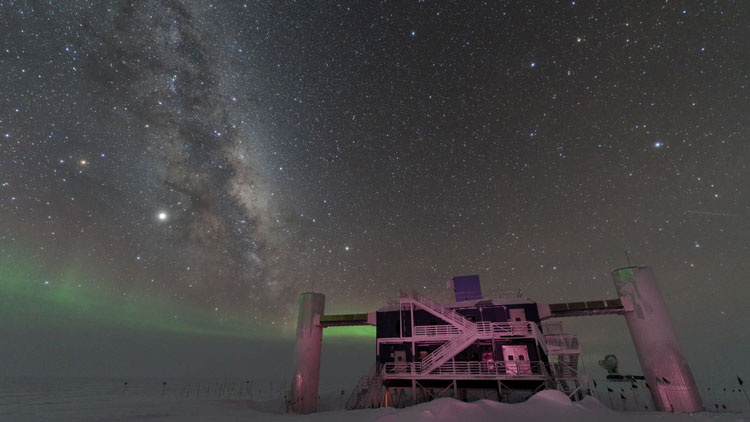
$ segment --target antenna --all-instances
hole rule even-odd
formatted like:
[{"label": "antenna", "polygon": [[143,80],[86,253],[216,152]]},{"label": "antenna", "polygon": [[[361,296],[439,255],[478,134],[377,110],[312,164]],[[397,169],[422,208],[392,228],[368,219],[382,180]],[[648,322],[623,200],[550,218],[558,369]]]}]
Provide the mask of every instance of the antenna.
[{"label": "antenna", "polygon": [[631,267],[632,266],[629,252],[630,251],[626,250],[624,252],[628,266],[629,267]]}]

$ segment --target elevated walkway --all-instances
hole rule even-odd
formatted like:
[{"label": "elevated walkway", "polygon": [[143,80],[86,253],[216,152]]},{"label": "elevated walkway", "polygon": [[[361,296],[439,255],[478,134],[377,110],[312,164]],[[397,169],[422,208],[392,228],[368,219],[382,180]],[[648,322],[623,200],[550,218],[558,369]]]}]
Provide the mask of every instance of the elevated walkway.
[{"label": "elevated walkway", "polygon": [[[587,301],[558,303],[543,305],[548,307],[549,311],[548,315],[543,315],[541,319],[564,317],[573,317],[595,315],[621,315],[628,311],[620,298],[614,299]],[[539,312],[544,314],[545,312]]]},{"label": "elevated walkway", "polygon": [[382,379],[446,379],[450,380],[459,379],[464,380],[473,379],[522,380],[545,380],[548,376],[544,362],[538,361],[468,361],[449,361],[427,372],[421,362],[403,364],[391,363],[383,364]]},{"label": "elevated walkway", "polygon": [[[526,337],[535,337],[535,323],[526,321],[518,322],[504,322],[498,323],[489,321],[476,323],[478,339]],[[457,328],[451,325],[430,325],[428,326],[414,326],[413,335],[415,341],[429,340],[432,341],[446,341],[462,333]],[[411,338],[404,337],[398,339],[411,340]]]},{"label": "elevated walkway", "polygon": [[319,317],[319,325],[324,328],[328,327],[345,326],[356,326],[369,325],[376,326],[375,316],[375,312],[370,313],[347,314],[329,315],[323,315]]}]

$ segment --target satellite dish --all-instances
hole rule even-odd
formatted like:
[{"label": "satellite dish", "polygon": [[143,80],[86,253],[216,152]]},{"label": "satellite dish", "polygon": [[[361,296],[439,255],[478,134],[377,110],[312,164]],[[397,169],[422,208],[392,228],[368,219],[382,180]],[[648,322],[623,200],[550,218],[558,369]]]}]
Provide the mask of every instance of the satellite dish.
[{"label": "satellite dish", "polygon": [[618,366],[618,361],[615,355],[611,354],[605,356],[604,359],[599,361],[598,364],[602,367],[607,370],[610,375],[619,375]]}]

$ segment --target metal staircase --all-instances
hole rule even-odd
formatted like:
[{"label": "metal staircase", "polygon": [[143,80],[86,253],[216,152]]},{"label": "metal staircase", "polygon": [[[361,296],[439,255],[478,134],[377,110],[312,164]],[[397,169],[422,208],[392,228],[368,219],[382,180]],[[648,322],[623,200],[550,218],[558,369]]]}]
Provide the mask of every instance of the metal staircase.
[{"label": "metal staircase", "polygon": [[563,392],[572,399],[580,396],[580,391],[581,387],[578,375],[578,362],[581,351],[577,336],[566,334],[548,334],[544,336],[547,346],[550,365],[553,369],[557,389]]},{"label": "metal staircase", "polygon": [[401,303],[404,304],[412,303],[440,318],[457,328],[459,332],[423,359],[420,366],[422,374],[427,374],[458,354],[475,341],[478,335],[478,330],[476,324],[454,310],[446,307],[436,301],[414,292],[409,295],[401,292]]},{"label": "metal staircase", "polygon": [[434,315],[444,320],[457,328],[461,331],[475,326],[475,324],[462,315],[458,313],[454,310],[446,307],[439,303],[415,292],[408,294],[401,292],[401,296],[400,300],[401,304],[413,303]]},{"label": "metal staircase", "polygon": [[478,332],[475,324],[472,328],[467,328],[460,334],[451,338],[450,340],[443,344],[425,357],[422,361],[421,370],[421,374],[427,374],[431,372],[473,343],[477,338]]},{"label": "metal staircase", "polygon": [[377,364],[374,364],[368,376],[362,376],[349,398],[346,405],[347,410],[379,407],[380,403],[380,395],[383,385],[383,376],[379,369]]}]

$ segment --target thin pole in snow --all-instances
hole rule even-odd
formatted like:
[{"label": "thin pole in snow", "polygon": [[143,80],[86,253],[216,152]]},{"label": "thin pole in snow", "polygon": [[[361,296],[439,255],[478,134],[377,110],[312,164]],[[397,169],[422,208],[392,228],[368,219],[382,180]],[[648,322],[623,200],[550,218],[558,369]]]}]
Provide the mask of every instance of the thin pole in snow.
[{"label": "thin pole in snow", "polygon": [[750,405],[750,397],[748,397],[747,391],[742,387],[740,387],[740,389],[743,393],[749,405]]},{"label": "thin pole in snow", "polygon": [[747,392],[744,387],[744,383],[742,379],[738,376],[737,375],[737,380],[739,385],[739,389],[742,391],[749,405],[750,405],[750,399],[748,396]]}]

